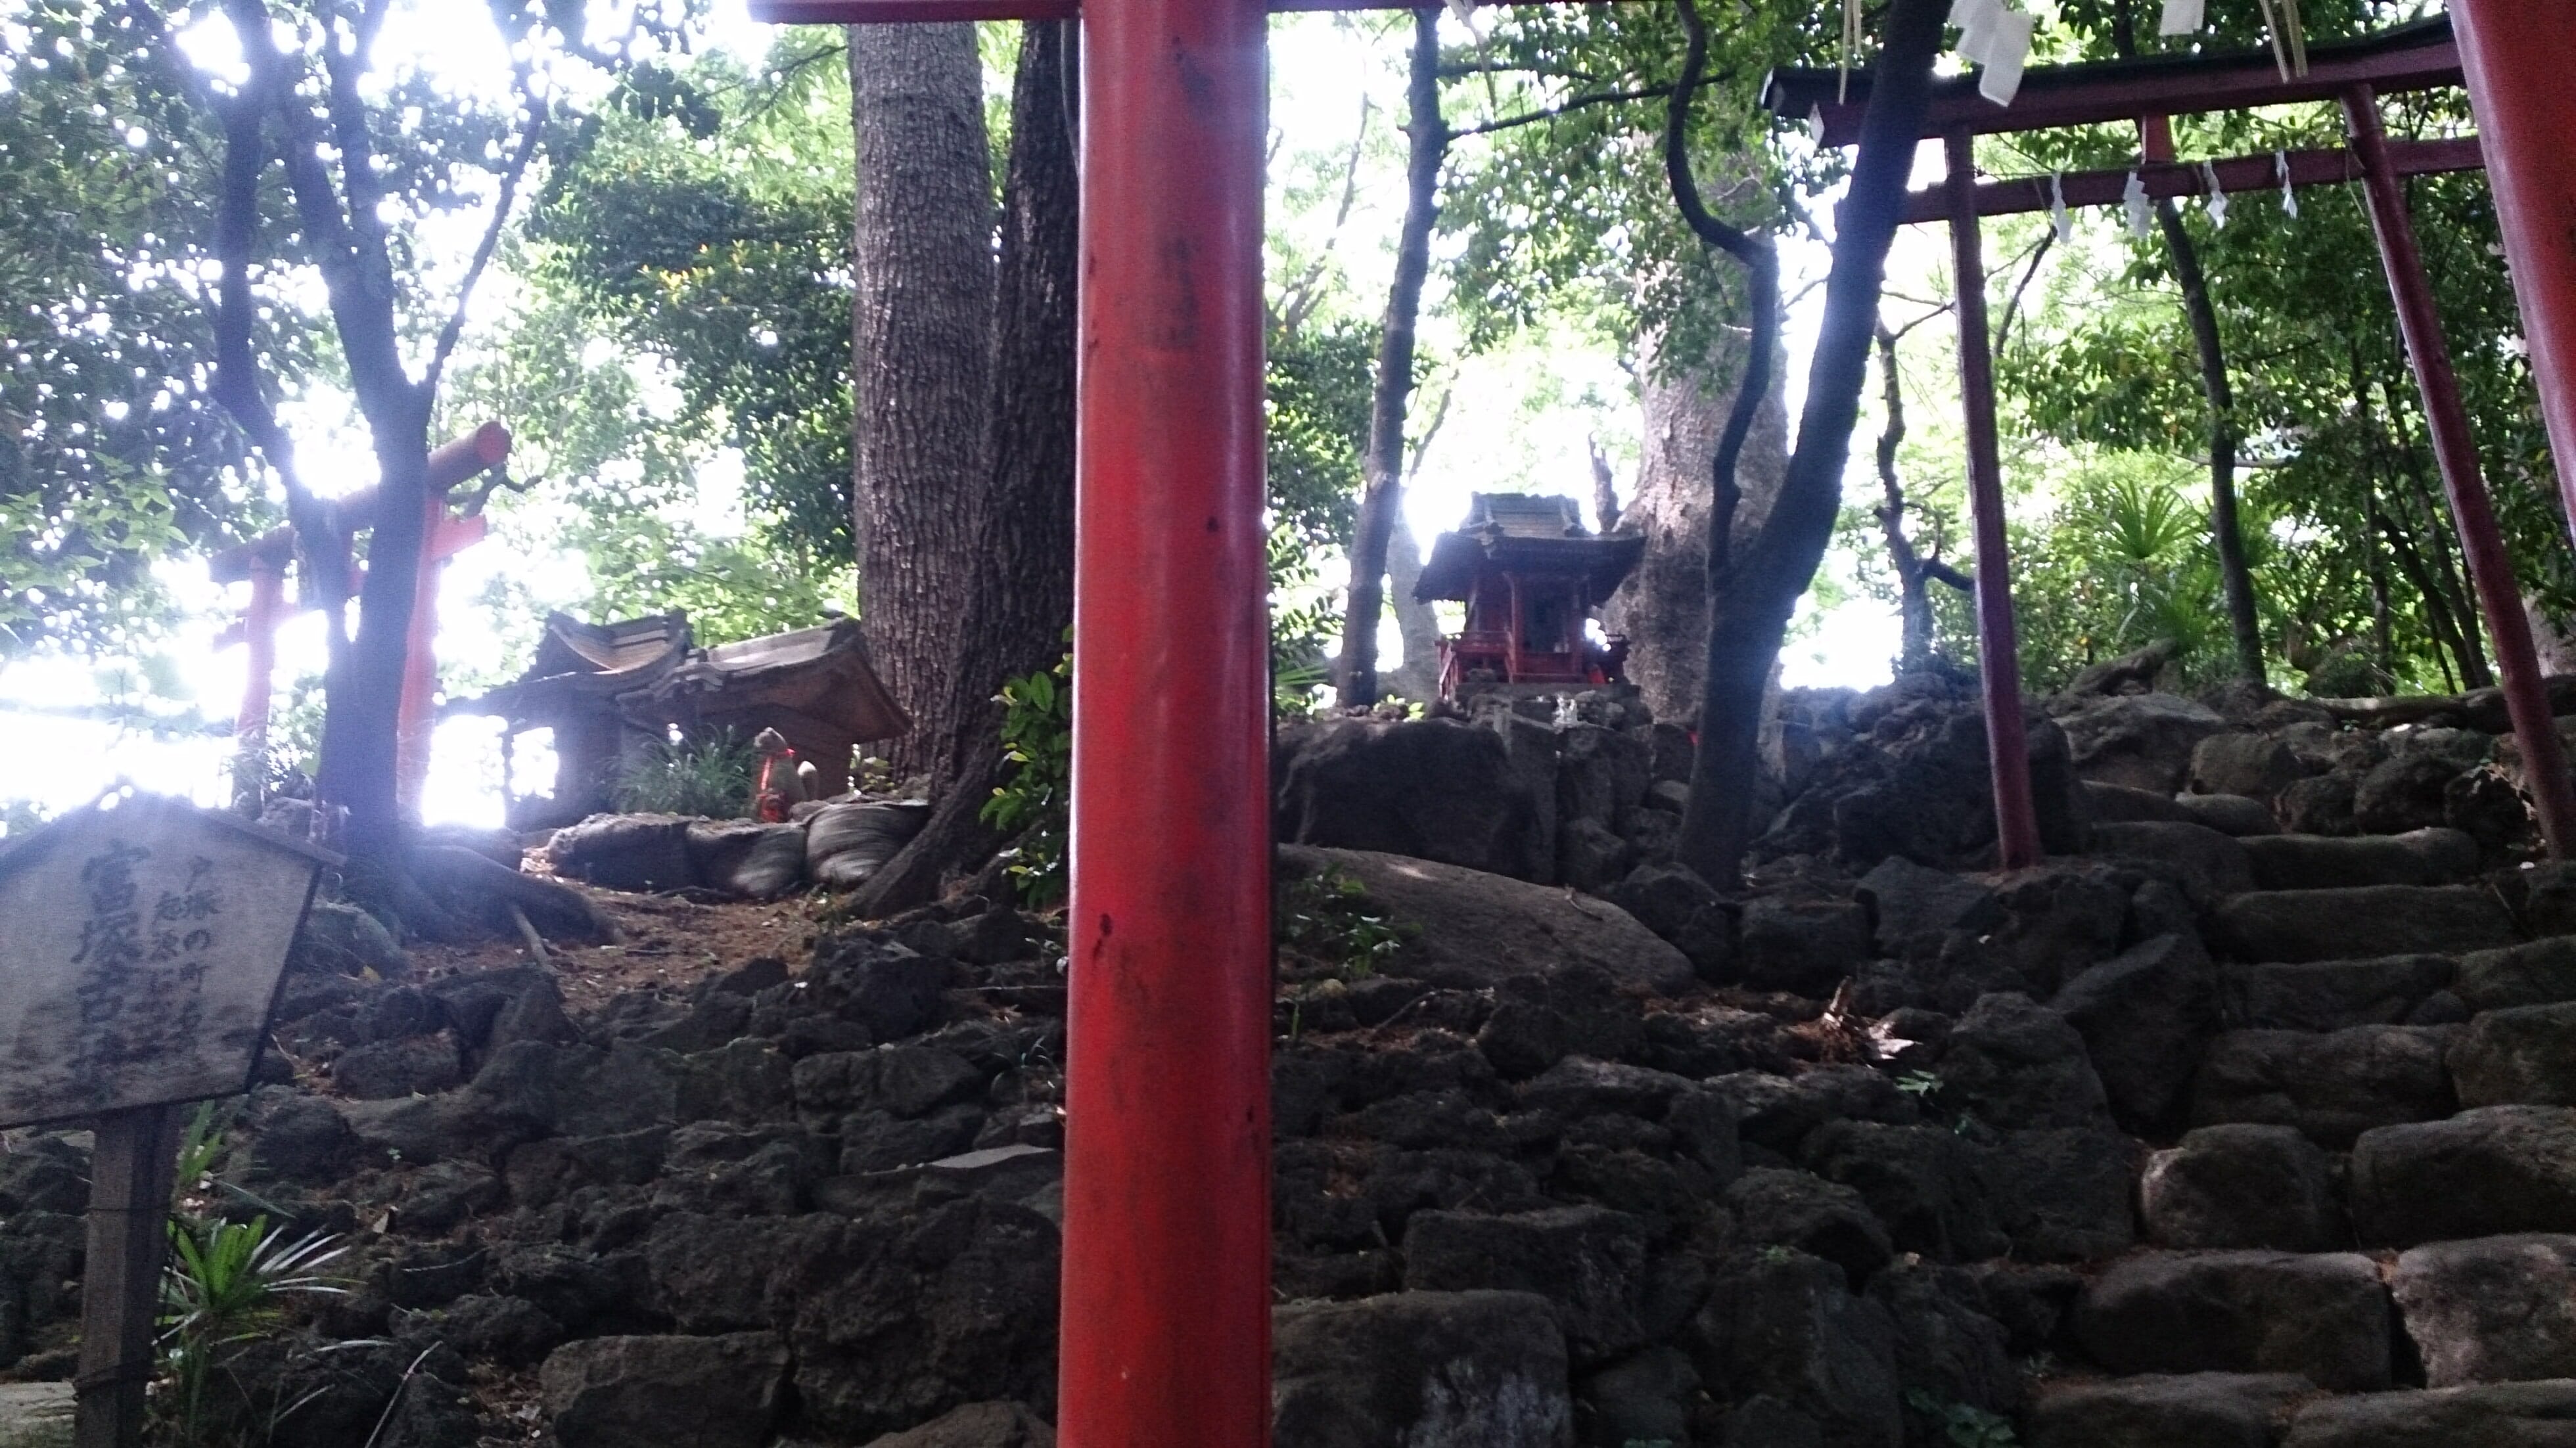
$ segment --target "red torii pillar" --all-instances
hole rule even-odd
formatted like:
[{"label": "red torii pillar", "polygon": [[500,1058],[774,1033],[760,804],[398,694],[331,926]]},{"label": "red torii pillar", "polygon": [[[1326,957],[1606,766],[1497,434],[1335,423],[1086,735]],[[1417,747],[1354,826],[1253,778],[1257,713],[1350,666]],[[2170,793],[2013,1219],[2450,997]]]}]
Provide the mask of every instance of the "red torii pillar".
[{"label": "red torii pillar", "polygon": [[2567,518],[2576,528],[2576,8],[2558,0],[2450,0],[2448,10],[2481,142]]},{"label": "red torii pillar", "polygon": [[440,446],[429,455],[422,540],[406,647],[405,669],[397,722],[397,802],[407,812],[418,810],[430,762],[435,721],[431,704],[436,686],[437,593],[447,560],[486,537],[489,525],[481,514],[452,518],[448,512],[448,490],[506,460],[512,439],[505,426],[488,422],[466,437]]},{"label": "red torii pillar", "polygon": [[[1263,242],[1266,8],[1261,0],[1084,0],[1082,137],[1069,1060],[1058,1439],[1067,1448],[1258,1448],[1269,1441],[1269,1047],[1272,983],[1263,419]],[[761,19],[827,23],[1072,17],[1070,0],[754,0]]]}]

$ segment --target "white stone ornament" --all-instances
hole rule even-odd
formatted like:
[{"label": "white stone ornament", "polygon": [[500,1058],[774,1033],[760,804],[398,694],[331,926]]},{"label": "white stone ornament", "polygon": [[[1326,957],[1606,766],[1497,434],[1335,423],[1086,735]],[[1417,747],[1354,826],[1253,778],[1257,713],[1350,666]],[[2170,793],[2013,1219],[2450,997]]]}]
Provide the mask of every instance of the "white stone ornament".
[{"label": "white stone ornament", "polygon": [[2208,188],[2207,210],[2214,228],[2223,229],[2226,223],[2229,201],[2221,187],[2212,162],[2204,160],[2200,165]]},{"label": "white stone ornament", "polygon": [[2123,202],[2128,228],[2134,238],[2144,239],[2150,232],[2150,212],[2149,199],[2140,174],[2133,170],[2128,176],[2123,195]]},{"label": "white stone ornament", "polygon": [[2031,47],[2036,18],[2026,13],[2005,10],[1995,20],[1986,51],[1984,68],[1979,81],[1980,95],[2000,106],[2008,106],[2017,94]]},{"label": "white stone ornament", "polygon": [[2070,213],[2062,193],[2062,170],[2053,172],[2050,179],[2051,202],[2049,213],[2055,238],[2059,244],[2069,244],[2073,233]]},{"label": "white stone ornament", "polygon": [[2160,35],[2169,37],[2193,34],[2203,27],[2205,16],[2205,0],[2164,0],[2159,31]]}]

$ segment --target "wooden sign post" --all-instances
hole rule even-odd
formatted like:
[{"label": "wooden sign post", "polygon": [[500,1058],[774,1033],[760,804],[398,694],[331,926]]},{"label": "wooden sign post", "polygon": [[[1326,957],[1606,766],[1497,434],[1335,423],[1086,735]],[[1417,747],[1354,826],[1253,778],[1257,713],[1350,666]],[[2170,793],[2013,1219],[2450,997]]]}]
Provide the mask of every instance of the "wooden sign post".
[{"label": "wooden sign post", "polygon": [[140,1441],[177,1141],[175,1105],[247,1090],[286,962],[322,869],[339,861],[318,848],[173,799],[113,796],[0,848],[0,1128],[89,1119],[95,1132],[75,1429],[75,1448],[132,1448]]}]

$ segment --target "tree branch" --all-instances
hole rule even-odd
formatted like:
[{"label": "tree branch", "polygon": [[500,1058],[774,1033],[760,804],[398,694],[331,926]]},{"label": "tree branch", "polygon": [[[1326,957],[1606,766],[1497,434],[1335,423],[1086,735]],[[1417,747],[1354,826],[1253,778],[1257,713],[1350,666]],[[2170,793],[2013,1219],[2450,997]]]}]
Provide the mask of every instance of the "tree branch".
[{"label": "tree branch", "polygon": [[1575,96],[1556,106],[1453,130],[1450,134],[1453,140],[1489,134],[1558,118],[1575,111],[1596,106],[1672,95],[1672,86],[1654,86],[1634,90],[1586,93]]},{"label": "tree branch", "polygon": [[423,390],[434,394],[446,364],[462,337],[471,299],[498,245],[514,207],[517,191],[542,141],[547,115],[545,99],[536,94],[528,67],[523,64],[517,69],[527,117],[526,129],[502,178],[494,209],[460,284],[452,309],[440,333],[424,373]]}]

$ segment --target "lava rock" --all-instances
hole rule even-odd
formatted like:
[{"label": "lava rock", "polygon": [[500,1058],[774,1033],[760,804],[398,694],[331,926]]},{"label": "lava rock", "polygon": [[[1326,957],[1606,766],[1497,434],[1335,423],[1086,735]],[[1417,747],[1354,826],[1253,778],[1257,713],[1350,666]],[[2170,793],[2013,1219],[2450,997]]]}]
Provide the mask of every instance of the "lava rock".
[{"label": "lava rock", "polygon": [[2216,1037],[2202,1063],[2191,1093],[2194,1125],[2252,1122],[2294,1126],[2324,1146],[2341,1147],[2372,1127],[2432,1120],[2449,1115],[2456,1105],[2444,1056],[2457,1027],[2362,1026],[2321,1035],[2286,1031],[2229,1031]]},{"label": "lava rock", "polygon": [[2345,1236],[2333,1160],[2297,1130],[2286,1126],[2235,1124],[2200,1128],[2185,1135],[2178,1146],[2151,1154],[2140,1185],[2141,1214],[2148,1239],[2160,1246],[2189,1249],[2269,1249],[2298,1252],[2325,1251]]},{"label": "lava rock", "polygon": [[2083,971],[2050,1002],[2082,1039],[2115,1120],[2132,1131],[2148,1131],[2171,1122],[2182,1113],[2194,1073],[2219,1023],[2216,973],[2196,935],[2165,934],[2143,942],[2118,957]]},{"label": "lava rock", "polygon": [[434,1034],[403,1039],[376,1041],[349,1049],[332,1064],[332,1085],[340,1094],[355,1100],[388,1100],[406,1096],[432,1094],[451,1089],[463,1082],[463,1060],[455,1039],[442,1030]]},{"label": "lava rock", "polygon": [[671,814],[600,814],[557,831],[546,847],[547,856],[558,874],[608,888],[632,891],[674,890],[701,883],[691,861],[687,838],[691,819]]},{"label": "lava rock", "polygon": [[2351,960],[2229,966],[2220,973],[2224,1015],[2231,1026],[2326,1033],[2360,1025],[2400,1024],[2411,1021],[2429,998],[2450,987],[2458,970],[2452,961],[2441,955],[2413,954]]},{"label": "lava rock", "polygon": [[1886,1232],[1857,1191],[1803,1171],[1759,1167],[1744,1173],[1725,1193],[1725,1204],[1735,1214],[1737,1238],[1744,1242],[1792,1250],[1833,1263],[1844,1271],[1855,1290],[1892,1259],[1893,1250]]},{"label": "lava rock", "polygon": [[2074,1330],[2086,1354],[2113,1373],[2295,1372],[2332,1391],[2363,1392],[2389,1387],[2391,1378],[2389,1299],[2371,1259],[2359,1255],[2232,1251],[2196,1253],[2144,1253],[2115,1262],[2087,1287],[2078,1302]]},{"label": "lava rock", "polygon": [[2576,1382],[2549,1381],[2321,1399],[2306,1405],[2295,1418],[2282,1448],[2544,1448],[2564,1442],[2566,1424],[2576,1417]]},{"label": "lava rock", "polygon": [[2576,938],[2555,936],[2513,946],[2470,952],[2460,956],[2458,974],[2449,986],[2472,1012],[2576,1001]]},{"label": "lava rock", "polygon": [[772,1333],[742,1333],[718,1337],[603,1337],[568,1343],[547,1358],[540,1375],[543,1398],[557,1441],[572,1448],[762,1448],[776,1413],[788,1363],[787,1347]]},{"label": "lava rock", "polygon": [[1291,1304],[1274,1309],[1274,1440],[1279,1448],[1373,1448],[1396,1442],[1412,1448],[1571,1448],[1573,1419],[1565,1345],[1551,1304],[1532,1293],[1478,1291],[1398,1293],[1349,1302]]},{"label": "lava rock", "polygon": [[1743,983],[1756,989],[1787,991],[1819,997],[1826,995],[1870,957],[1871,933],[1867,909],[1850,901],[1811,901],[1766,897],[1749,901],[1743,911],[1739,949]]},{"label": "lava rock", "polygon": [[867,1448],[1054,1448],[1055,1434],[1052,1427],[1021,1403],[985,1402],[962,1406],[918,1427],[872,1440]]},{"label": "lava rock", "polygon": [[1955,1026],[1937,1072],[1945,1100],[2000,1128],[2096,1125],[2107,1121],[2107,1096],[2089,1057],[2083,1037],[2063,1015],[2014,992],[1984,995]]},{"label": "lava rock", "polygon": [[2266,802],[2240,795],[2239,794],[2185,794],[2176,797],[2174,803],[2183,819],[2240,839],[2272,835],[2280,832],[2280,827]]},{"label": "lava rock", "polygon": [[2443,1388],[2488,1382],[2576,1377],[2576,1236],[2533,1234],[2436,1243],[2411,1249],[2400,1257],[2389,1281],[2405,1328],[2423,1362],[2429,1387]]},{"label": "lava rock", "polygon": [[2035,1261],[2085,1261],[2124,1251],[2135,1239],[2132,1190],[2141,1151],[2133,1140],[2106,1129],[2075,1127],[2008,1131],[1980,1153],[1980,1170],[1988,1198],[2017,1255]]},{"label": "lava rock", "polygon": [[2494,1010],[2475,1016],[2452,1044],[2449,1061],[2460,1103],[2469,1107],[2509,1104],[2576,1106],[2576,1002]]},{"label": "lava rock", "polygon": [[2354,1144],[2349,1167],[2349,1196],[2356,1232],[2362,1245],[2406,1247],[2429,1241],[2563,1230],[2576,1219],[2576,1108],[2511,1105],[2468,1110],[2446,1120],[2387,1127],[2363,1133]]},{"label": "lava rock", "polygon": [[2231,795],[2266,801],[2307,771],[2288,745],[2271,736],[2244,731],[2209,735],[2194,746],[2188,769],[2188,788],[2198,795]]},{"label": "lava rock", "polygon": [[2149,693],[2085,699],[2056,715],[2056,722],[2066,735],[2076,773],[2085,780],[2118,784],[2171,796],[2186,785],[2194,752],[2202,741],[2226,730],[2226,722],[2215,710],[2171,694]]},{"label": "lava rock", "polygon": [[1577,1364],[1602,1362],[1643,1344],[1645,1334],[1640,1315],[1647,1242],[1643,1225],[1633,1216],[1591,1205],[1499,1216],[1429,1210],[1412,1214],[1403,1239],[1404,1286],[1412,1291],[1449,1292],[1488,1290],[1536,1293],[1557,1309],[1569,1353]]},{"label": "lava rock", "polygon": [[1641,865],[1603,893],[1605,899],[1627,911],[1653,933],[1682,951],[1703,980],[1718,981],[1729,978],[1737,950],[1737,908],[1723,899],[1693,871],[1673,864]]},{"label": "lava rock", "polygon": [[2435,886],[2456,883],[2477,874],[2480,848],[2474,838],[2453,828],[2418,828],[2402,834],[2338,838],[2303,834],[2285,834],[2244,842],[2256,887],[2265,890],[2304,890],[2384,885]]},{"label": "lava rock", "polygon": [[[1719,1262],[1707,1302],[1692,1324],[1687,1341],[1695,1366],[1714,1394],[1739,1403],[1769,1399],[1774,1421],[1822,1448],[1895,1448],[1903,1434],[1893,1321],[1882,1303],[1852,1295],[1840,1266],[1799,1252],[1776,1250],[1730,1254]],[[1798,1438],[1748,1437],[1740,1414],[1729,1442],[1796,1442]]]},{"label": "lava rock", "polygon": [[1978,1152],[1962,1135],[1944,1126],[1898,1126],[1866,1121],[1838,1120],[1822,1125],[1805,1138],[1804,1163],[1821,1178],[1854,1190],[1885,1229],[1892,1249],[1941,1261],[1974,1261],[2003,1254],[2012,1245],[1998,1223],[1980,1174]]},{"label": "lava rock", "polygon": [[1980,931],[2000,922],[2004,912],[1993,888],[1952,872],[1930,868],[1893,855],[1870,870],[1859,882],[1856,898],[1872,912],[1874,942],[1882,955],[1901,956],[1916,953],[1937,953],[1941,939],[1953,930]]},{"label": "lava rock", "polygon": [[1531,827],[1536,802],[1500,733],[1454,721],[1426,720],[1388,724],[1341,720],[1312,730],[1288,760],[1278,786],[1277,809],[1281,839],[1301,845],[1407,856],[1528,880],[1551,879],[1553,840],[1537,840]]},{"label": "lava rock", "polygon": [[2213,943],[2227,956],[2246,961],[2312,961],[2407,953],[2441,954],[2498,947],[2514,943],[2517,933],[2511,917],[2490,891],[2470,886],[2386,886],[2258,892],[2236,896],[2219,906],[2212,920]]},{"label": "lava rock", "polygon": [[1623,985],[1642,985],[1661,994],[1679,994],[1696,979],[1689,958],[1614,905],[1491,873],[1387,853],[1283,845],[1279,858],[1283,877],[1295,878],[1335,869],[1359,883],[1370,906],[1414,930],[1390,972],[1446,986],[1482,990],[1514,975],[1550,975],[1578,965],[1598,969]]},{"label": "lava rock", "polygon": [[2245,845],[2231,836],[2195,823],[2163,822],[2096,824],[2088,834],[2088,848],[2098,856],[2143,862],[2173,879],[2197,905],[2207,906],[2222,897],[2253,889],[2254,879]]},{"label": "lava rock", "polygon": [[2063,1384],[2041,1392],[2031,1414],[2032,1448],[2272,1448],[2278,1439],[2278,1424],[2300,1400],[2314,1396],[2317,1389],[2304,1378],[2293,1374],[2191,1373]]},{"label": "lava rock", "polygon": [[1576,1398],[1586,1424],[1586,1441],[1618,1448],[1633,1443],[1685,1444],[1691,1441],[1690,1421],[1702,1391],[1699,1378],[1687,1355],[1670,1346],[1653,1346],[1588,1376],[1576,1388]]}]

